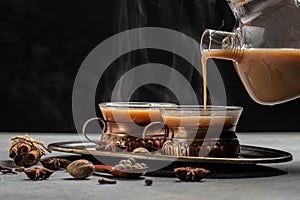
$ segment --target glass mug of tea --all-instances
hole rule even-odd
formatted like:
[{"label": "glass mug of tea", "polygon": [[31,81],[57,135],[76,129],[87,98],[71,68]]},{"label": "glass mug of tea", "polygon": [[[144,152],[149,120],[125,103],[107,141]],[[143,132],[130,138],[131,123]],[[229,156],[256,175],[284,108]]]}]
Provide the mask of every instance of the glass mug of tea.
[{"label": "glass mug of tea", "polygon": [[160,111],[163,119],[163,123],[159,122],[153,122],[146,126],[143,133],[143,138],[145,136],[151,126],[159,123],[163,124],[167,134],[166,133],[165,141],[161,149],[161,152],[166,155],[173,156],[204,157],[238,157],[240,152],[240,145],[235,131],[243,109],[242,107],[234,106],[208,106],[206,107],[198,105],[177,105],[179,106],[165,107],[161,107]]},{"label": "glass mug of tea", "polygon": [[206,30],[202,35],[200,47],[202,55],[202,61],[208,58],[226,59],[232,60],[236,71],[247,91],[253,100],[260,104],[268,105],[272,105],[285,102],[300,97],[300,46],[300,1],[296,0],[227,0],[228,3],[238,22],[238,25],[233,32],[227,32],[212,30]]},{"label": "glass mug of tea", "polygon": [[[97,150],[116,151],[121,151],[125,150],[130,152],[139,147],[143,147],[148,149],[150,151],[154,150],[153,147],[160,148],[164,140],[166,134],[161,127],[156,129],[151,133],[149,138],[146,138],[143,134],[145,127],[152,122],[162,122],[162,117],[159,108],[162,107],[170,107],[175,106],[175,104],[169,103],[159,103],[137,102],[107,102],[99,104],[100,109],[103,116],[103,119],[96,117],[90,119],[85,122],[83,126],[82,132],[85,138],[90,141],[97,144]],[[103,130],[100,134],[100,139],[96,141],[89,138],[86,131],[87,125],[93,121],[100,121],[102,124],[102,130]]]}]

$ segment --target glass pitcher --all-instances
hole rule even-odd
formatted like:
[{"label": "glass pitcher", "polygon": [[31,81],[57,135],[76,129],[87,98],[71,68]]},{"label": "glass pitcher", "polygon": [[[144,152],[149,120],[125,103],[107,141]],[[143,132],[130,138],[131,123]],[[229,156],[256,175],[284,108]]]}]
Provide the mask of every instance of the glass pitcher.
[{"label": "glass pitcher", "polygon": [[285,102],[296,98],[300,96],[300,0],[227,0],[228,3],[238,22],[237,26],[233,32],[227,32],[212,30],[207,30],[203,33],[200,46],[202,55],[208,58],[215,58],[232,60],[236,71],[247,91],[254,101],[266,105],[272,105]]}]

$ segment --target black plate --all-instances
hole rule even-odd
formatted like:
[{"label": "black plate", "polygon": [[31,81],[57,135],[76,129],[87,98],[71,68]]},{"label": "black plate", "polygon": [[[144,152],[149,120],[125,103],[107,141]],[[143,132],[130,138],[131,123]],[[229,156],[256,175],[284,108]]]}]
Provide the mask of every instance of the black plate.
[{"label": "black plate", "polygon": [[181,157],[161,155],[146,155],[136,154],[128,152],[115,152],[97,151],[95,148],[95,144],[90,142],[74,141],[69,142],[61,142],[49,144],[48,148],[54,151],[79,154],[87,156],[91,156],[95,158],[101,162],[109,162],[106,164],[113,164],[121,159],[125,159],[131,157],[149,163],[167,163],[185,163],[193,164],[202,163],[229,164],[255,164],[272,163],[276,163],[287,162],[292,160],[292,156],[290,153],[279,150],[268,148],[245,145],[241,145],[241,150],[239,158],[225,158],[203,157]]}]

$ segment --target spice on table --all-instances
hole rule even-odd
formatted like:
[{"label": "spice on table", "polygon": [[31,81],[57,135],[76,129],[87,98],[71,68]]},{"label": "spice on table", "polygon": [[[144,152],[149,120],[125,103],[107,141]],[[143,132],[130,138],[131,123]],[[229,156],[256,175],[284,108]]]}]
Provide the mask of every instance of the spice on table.
[{"label": "spice on table", "polygon": [[116,180],[103,178],[99,178],[98,181],[99,184],[115,184],[118,182]]},{"label": "spice on table", "polygon": [[151,186],[153,182],[154,181],[150,178],[146,178],[145,181],[146,186]]},{"label": "spice on table", "polygon": [[24,172],[25,168],[24,166],[20,166],[17,168],[15,168],[15,171],[18,172]]},{"label": "spice on table", "polygon": [[4,174],[18,174],[15,170],[14,172],[11,168],[11,170],[3,170],[1,171],[3,175]]},{"label": "spice on table", "polygon": [[4,166],[0,166],[0,171],[5,170],[11,170],[12,168]]},{"label": "spice on table", "polygon": [[95,169],[94,164],[89,161],[84,159],[80,159],[72,162],[67,166],[67,172],[72,176],[75,178],[80,179],[82,179],[86,178],[90,176],[94,173]]},{"label": "spice on table", "polygon": [[71,162],[71,161],[66,159],[58,158],[50,157],[52,158],[47,158],[40,161],[43,166],[43,167],[53,170],[58,170],[62,168],[66,168]]},{"label": "spice on table", "polygon": [[203,168],[199,168],[185,167],[179,167],[181,168],[176,168],[175,167],[174,172],[177,177],[178,178],[183,181],[190,181],[192,182],[197,181],[201,181],[209,172],[210,171]]},{"label": "spice on table", "polygon": [[44,168],[38,167],[38,166],[31,169],[24,170],[24,172],[30,180],[34,180],[34,181],[42,179],[43,180],[45,180],[51,176],[51,175],[54,171]]},{"label": "spice on table", "polygon": [[33,165],[37,163],[40,160],[41,156],[45,155],[46,151],[51,152],[45,145],[43,142],[35,140],[27,135],[23,136],[18,136],[11,138],[12,142],[12,145],[9,151],[9,157],[12,158],[17,166],[24,166],[28,167]]},{"label": "spice on table", "polygon": [[13,171],[13,168],[8,167],[4,166],[0,166],[0,170],[2,173],[3,174],[17,174],[17,172]]}]

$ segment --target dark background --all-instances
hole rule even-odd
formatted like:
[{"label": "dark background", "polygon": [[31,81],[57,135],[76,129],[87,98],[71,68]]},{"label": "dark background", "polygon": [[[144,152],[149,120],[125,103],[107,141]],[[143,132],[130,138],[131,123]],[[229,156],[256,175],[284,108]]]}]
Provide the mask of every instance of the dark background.
[{"label": "dark background", "polygon": [[[202,31],[206,28],[226,30],[231,30],[234,25],[234,19],[224,0],[102,0],[73,1],[69,0],[0,0],[0,95],[1,100],[0,131],[45,132],[76,132],[72,115],[72,88],[76,74],[83,60],[95,46],[117,33],[131,28],[147,26],[157,26],[169,28],[182,32],[199,41]],[[230,61],[215,61],[223,77],[226,88],[228,105],[238,105],[245,108],[238,127],[238,131],[299,131],[300,99],[276,106],[264,106],[256,104],[249,97],[236,74]],[[121,65],[124,59],[130,59],[128,66],[124,66],[126,70],[139,64],[147,62],[158,62],[168,64],[176,68],[180,65],[179,71],[190,77],[191,84],[196,88],[201,88],[199,75],[192,73],[189,76],[188,71],[193,71],[192,66],[187,66],[186,62],[175,56],[176,63],[174,65],[174,55],[170,55],[166,52],[160,52],[153,50],[139,50],[116,60],[106,72],[106,76],[102,77],[99,86],[105,86],[105,92],[97,92],[95,99],[95,105],[104,101],[109,101],[108,93],[117,78],[113,76],[115,66]],[[158,94],[153,94],[160,86],[150,85],[141,88],[133,95],[132,100],[145,101],[172,101],[172,93],[162,100]],[[183,62],[186,67],[182,68]],[[143,58],[147,54],[147,59]]]}]

